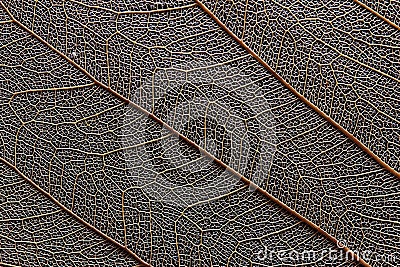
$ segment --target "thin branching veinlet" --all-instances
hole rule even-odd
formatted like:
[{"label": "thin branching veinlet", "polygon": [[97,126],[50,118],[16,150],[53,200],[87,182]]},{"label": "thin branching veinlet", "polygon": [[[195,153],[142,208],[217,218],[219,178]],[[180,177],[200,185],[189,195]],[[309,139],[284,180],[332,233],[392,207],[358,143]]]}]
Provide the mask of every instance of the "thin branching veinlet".
[{"label": "thin branching veinlet", "polygon": [[398,30],[400,30],[400,16],[398,11],[400,10],[400,2],[398,1],[389,0],[381,1],[377,1],[365,0],[367,1],[353,0],[359,5],[367,10],[393,27]]},{"label": "thin branching veinlet", "polygon": [[[311,3],[307,1],[299,1],[286,5],[285,1],[272,1],[268,4],[251,5],[244,1],[233,3],[214,1],[195,1],[207,13],[227,32],[282,83],[299,98],[337,128],[385,168],[396,176],[400,177],[398,170],[400,165],[400,143],[397,131],[400,127],[398,116],[399,108],[397,88],[400,77],[398,56],[400,55],[400,34],[398,26],[360,2],[354,1],[390,25],[369,17],[367,21],[359,26],[360,21],[372,14],[364,14],[356,4]],[[249,29],[259,28],[260,24],[265,27],[262,36],[254,36]],[[289,20],[289,28],[275,22],[269,23],[271,18]],[[242,7],[242,15],[233,14],[232,7]],[[370,25],[376,23],[383,24],[380,30],[371,29]],[[272,34],[273,37],[265,36],[265,31],[271,31],[275,27],[279,29]],[[281,41],[270,43],[275,36],[282,37]],[[349,25],[349,32],[338,27],[341,25]],[[387,31],[388,38],[382,38],[381,31]],[[364,74],[373,71],[370,78],[366,78]],[[238,22],[229,19],[234,15]],[[262,40],[254,44],[254,38]],[[246,15],[255,17],[253,21]],[[227,20],[228,27],[222,20]],[[303,71],[304,77],[298,74]],[[286,10],[278,14],[278,10]],[[361,54],[357,54],[360,50],[364,50]],[[294,84],[295,89],[287,80]],[[354,28],[353,24],[361,29]],[[314,26],[317,32],[313,33]],[[279,75],[280,70],[284,76]],[[288,57],[293,59],[288,61]]]},{"label": "thin branching veinlet", "polygon": [[74,266],[296,266],[395,266],[400,258],[400,199],[398,119],[399,37],[393,3],[386,8],[366,2],[344,3],[217,1],[36,1],[2,1],[0,15],[0,104],[1,146],[0,221],[4,223],[0,237],[0,266],[57,266],[61,263]]}]

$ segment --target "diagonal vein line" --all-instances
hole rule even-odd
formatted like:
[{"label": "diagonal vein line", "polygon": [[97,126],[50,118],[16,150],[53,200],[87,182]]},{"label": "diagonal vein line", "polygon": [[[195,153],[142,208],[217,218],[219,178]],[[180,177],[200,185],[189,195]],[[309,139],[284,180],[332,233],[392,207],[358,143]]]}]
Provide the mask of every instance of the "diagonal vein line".
[{"label": "diagonal vein line", "polygon": [[2,162],[16,172],[25,180],[30,184],[37,190],[49,199],[58,206],[64,211],[86,227],[90,229],[100,236],[113,244],[124,251],[142,264],[142,266],[149,266],[151,265],[140,258],[133,252],[130,249],[116,241],[102,232],[92,225],[88,223],[69,209],[63,205],[54,198],[47,192],[40,187],[29,178],[22,173],[18,168],[6,160],[0,157],[0,162]]},{"label": "diagonal vein line", "polygon": [[94,8],[109,12],[120,15],[127,14],[144,14],[159,13],[171,11],[175,10],[179,10],[188,8],[192,7],[196,5],[195,3],[177,7],[168,8],[151,10],[147,11],[123,11],[121,12],[113,10],[108,8],[102,7],[98,5],[94,5],[86,4],[85,3],[74,0],[70,0],[70,1],[82,6],[89,8]]},{"label": "diagonal vein line", "polygon": [[371,8],[365,4],[358,0],[354,0],[355,4],[356,3],[370,12],[374,15],[376,16],[390,25],[398,30],[400,30],[400,26],[399,26],[379,13]]},{"label": "diagonal vein line", "polygon": [[[369,267],[371,266],[362,259],[347,247],[340,244],[338,240],[322,229],[317,225],[310,221],[269,193],[255,184],[235,170],[227,165],[223,162],[188,138],[175,130],[170,126],[157,117],[140,106],[134,103],[98,80],[83,68],[61,52],[13,17],[1,1],[0,4],[16,24],[36,38],[50,49],[55,52],[83,73],[97,85],[103,88],[125,103],[130,105],[146,115],[157,123],[162,125],[173,134],[177,136],[188,144],[199,150],[202,154],[212,159],[215,163],[224,168],[233,175],[239,178],[245,185],[250,186],[290,214],[306,224],[314,230],[336,245],[341,245],[337,247],[349,255],[364,267]],[[360,142],[343,128],[301,95],[277,74],[256,54],[234,34],[199,1],[195,0],[198,5],[218,23],[218,25],[228,33],[279,80],[298,97],[316,111],[340,130],[349,138],[355,142],[375,159],[383,166],[399,178],[399,174],[382,161]],[[141,262],[146,266],[151,266],[141,259],[134,253],[126,247],[120,244],[92,226],[71,211],[65,207],[50,195],[21,173],[11,164],[0,158],[0,160],[12,167],[37,189],[48,197],[79,221],[93,230],[100,235],[106,238],[129,253],[136,259]]]},{"label": "diagonal vein line", "polygon": [[194,0],[200,7],[206,13],[226,32],[238,43],[260,63],[277,79],[298,98],[316,112],[327,121],[341,132],[358,146],[384,168],[395,176],[400,178],[400,173],[390,166],[385,162],[365,145],[349,132],[338,123],[312,103],[295,89],[277,73],[259,56],[237,36],[231,31],[227,28],[225,24],[221,21],[203,4],[198,0]]},{"label": "diagonal vein line", "polygon": [[[302,21],[297,18],[297,16],[290,11],[291,15],[295,18],[298,24],[302,29],[304,31],[310,35],[317,41],[321,43],[329,48],[340,56],[345,58],[356,63],[357,64],[369,69],[381,75],[393,80],[397,82],[400,82],[400,80],[383,71],[379,70],[372,66],[362,62],[351,56],[347,55],[343,53],[338,49],[317,36],[307,29],[304,26],[301,22]],[[279,7],[283,8],[285,7],[275,1],[273,2],[279,6]],[[356,1],[358,0],[353,0]]]}]

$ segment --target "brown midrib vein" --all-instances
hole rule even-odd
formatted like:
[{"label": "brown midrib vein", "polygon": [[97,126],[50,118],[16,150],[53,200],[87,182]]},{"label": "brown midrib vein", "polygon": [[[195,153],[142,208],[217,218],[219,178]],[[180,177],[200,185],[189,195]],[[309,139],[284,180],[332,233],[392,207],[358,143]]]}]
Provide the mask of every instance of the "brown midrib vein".
[{"label": "brown midrib vein", "polygon": [[6,160],[0,156],[0,162],[2,162],[6,165],[13,170],[42,194],[58,206],[65,212],[81,224],[94,232],[123,251],[136,260],[144,266],[151,266],[135,254],[135,253],[125,246],[116,241],[112,238],[102,232],[92,225],[87,222],[72,211],[62,204],[57,200],[50,194],[44,190],[33,181],[22,173],[18,168]]},{"label": "brown midrib vein", "polygon": [[204,11],[228,34],[238,43],[249,53],[278,80],[298,98],[322,117],[341,132],[349,139],[353,142],[358,146],[378,163],[385,169],[398,178],[400,178],[400,173],[398,172],[388,164],[385,162],[365,145],[333,119],[306,98],[301,94],[278,74],[275,70],[270,67],[266,62],[235,34],[221,21],[202,3],[198,0],[194,0],[200,7]]},{"label": "brown midrib vein", "polygon": [[355,4],[356,3],[367,10],[368,11],[380,19],[384,21],[393,27],[398,30],[400,30],[400,26],[399,26],[393,22],[382,15],[378,12],[371,8],[367,5],[358,0],[354,0]]},{"label": "brown midrib vein", "polygon": [[[175,130],[170,126],[154,115],[131,101],[98,80],[89,73],[83,68],[32,31],[20,22],[14,18],[1,1],[0,4],[6,11],[15,23],[56,53],[66,60],[83,73],[97,85],[106,90],[119,99],[127,104],[131,105],[139,111],[145,114],[159,124],[164,126],[167,130],[176,135],[185,142],[201,152],[205,156],[213,160],[218,165],[230,172],[233,175],[239,178],[245,184],[250,187],[250,186],[279,206],[284,210],[298,219],[323,236],[335,245],[341,244],[338,248],[346,253],[346,255],[350,255],[354,260],[361,264],[361,266],[369,267],[371,266],[367,263],[347,247],[343,245],[334,237],[318,226],[285,204],[262,188],[255,184],[235,170],[199,146],[194,142],[185,136]],[[38,186],[26,176],[22,176],[28,181],[49,198],[79,221],[95,231],[97,233],[106,238],[132,255],[139,261],[147,266],[151,266],[144,261],[129,249],[112,239],[65,207],[45,191]],[[205,11],[216,20],[218,24],[222,27],[223,23],[213,16],[211,12],[205,7],[199,1],[195,0],[199,6],[206,9]],[[244,45],[239,39],[224,26],[226,31],[232,35],[241,45]],[[245,46],[250,54],[255,55],[247,46]],[[16,167],[12,167],[17,171],[18,171]]]},{"label": "brown midrib vein", "polygon": [[[129,255],[139,262],[143,266],[152,266],[137,255],[126,246],[121,244],[98,229],[94,226],[87,222],[72,211],[66,207],[44,190],[33,181],[22,173],[18,168],[10,163],[6,160],[0,157],[0,161],[4,163],[8,166],[14,170],[37,190],[48,198],[76,220],[93,231],[97,234],[116,246],[124,251]],[[112,90],[108,89],[108,87],[98,81],[85,70],[48,43],[43,39],[17,20],[13,16],[0,0],[0,5],[7,13],[11,18],[13,22],[44,44],[86,75],[89,78],[97,85],[107,89],[109,91],[115,95]],[[124,102],[128,102],[125,99]]]}]

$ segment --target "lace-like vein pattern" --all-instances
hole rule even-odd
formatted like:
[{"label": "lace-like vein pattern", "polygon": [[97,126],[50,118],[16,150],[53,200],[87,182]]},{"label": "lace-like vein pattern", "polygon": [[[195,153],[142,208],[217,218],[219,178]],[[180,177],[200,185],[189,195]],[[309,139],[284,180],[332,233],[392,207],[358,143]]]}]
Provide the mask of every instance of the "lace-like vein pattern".
[{"label": "lace-like vein pattern", "polygon": [[13,170],[0,161],[0,224],[0,266],[91,266],[119,266],[137,266],[137,262],[118,248],[81,225],[29,184]]},{"label": "lace-like vein pattern", "polygon": [[[207,1],[202,1],[222,22],[290,84],[299,92],[353,135],[395,170],[400,171],[400,100],[398,92],[400,77],[400,31],[394,28],[368,11],[352,1],[244,1]],[[381,1],[373,1],[379,6]]]},{"label": "lace-like vein pattern", "polygon": [[[18,137],[16,161],[18,167],[44,189],[79,216],[117,241],[124,244],[154,266],[176,266],[178,262],[183,266],[223,265],[236,266],[247,265],[251,262],[262,266],[294,264],[305,265],[314,262],[314,258],[306,259],[282,260],[275,255],[281,250],[316,251],[318,259],[314,266],[354,266],[343,257],[333,261],[326,250],[336,250],[332,244],[261,196],[251,191],[229,173],[210,162],[199,152],[174,137],[160,126],[135,110],[120,104],[115,105],[112,95],[102,95],[98,87],[77,89],[63,93],[51,91],[38,93],[27,92],[14,100],[19,110],[26,111],[39,102],[45,105],[36,113],[24,113],[27,120]],[[169,200],[177,187],[190,188],[187,192],[211,192],[207,199],[202,195],[179,196],[183,199],[179,206]],[[70,113],[65,107],[77,107],[84,105],[86,114]],[[131,119],[130,145],[126,139],[127,126],[120,122],[127,122],[127,117]],[[60,122],[52,114],[66,114]],[[272,252],[271,256],[261,256],[260,251]],[[99,105],[103,111],[97,115]],[[124,132],[124,141],[120,140]]]},{"label": "lace-like vein pattern", "polygon": [[[69,32],[60,31],[56,41],[49,37],[47,29],[29,24],[25,13],[17,14],[38,34],[88,70],[95,77],[156,115],[237,170],[339,239],[346,242],[351,249],[359,251],[373,251],[372,262],[386,266],[392,264],[385,256],[398,253],[399,215],[395,207],[399,202],[399,184],[392,176],[384,171],[358,148],[293,96],[225,34],[198,8],[179,8],[169,11],[146,14],[116,14],[112,11],[86,6],[76,2],[65,2],[63,9],[50,5],[52,28],[74,20],[73,29],[82,31],[74,37],[74,42],[68,40]],[[89,90],[69,90],[74,93],[55,93],[63,99],[68,98],[66,106],[75,106],[71,102],[81,101],[82,111],[88,109],[87,99],[94,100],[102,110],[111,110],[99,116],[103,119],[91,126],[88,112],[70,120],[79,122],[79,127],[91,130],[77,131],[72,126],[62,131],[75,136],[71,140],[80,140],[69,144],[70,137],[61,138],[58,130],[67,126],[55,124],[57,128],[47,127],[50,142],[41,142],[46,147],[39,156],[17,159],[26,172],[35,177],[86,177],[100,168],[102,177],[108,177],[115,172],[108,170],[109,165],[121,172],[114,178],[125,182],[124,176],[154,201],[176,209],[177,203],[171,202],[179,190],[193,184],[196,176],[188,175],[188,169],[199,169],[198,176],[210,171],[209,160],[202,158],[200,168],[187,163],[184,167],[179,165],[179,155],[187,155],[185,146],[171,146],[178,142],[172,137],[143,138],[143,144],[156,139],[158,144],[147,150],[131,140],[138,140],[136,133],[145,127],[128,122],[139,120],[109,96],[88,86]],[[31,122],[16,146],[19,151],[35,148],[36,138],[31,134],[42,130],[43,125],[50,125],[47,107],[41,112],[24,112],[33,108],[17,98],[28,99],[31,104],[37,95],[26,92],[13,97],[10,106],[15,116]],[[223,171],[215,171],[214,182],[224,186],[212,191],[208,198],[225,196],[237,187]],[[115,116],[124,122],[118,139],[112,134],[118,130],[105,132],[106,138],[99,134],[98,125],[107,125],[106,121],[116,121]],[[204,197],[198,197],[195,193],[206,191],[207,185],[190,191],[194,196],[182,196],[178,207],[189,206],[204,201]],[[60,150],[62,144],[78,155],[54,164],[62,156],[57,156],[49,163],[48,151]],[[38,178],[52,192],[63,195],[59,199],[71,199],[74,193],[52,189],[60,181]],[[125,235],[120,227],[107,227],[98,224],[100,228],[123,241]],[[86,172],[86,154],[102,158],[94,162],[93,171]],[[273,161],[264,172],[254,172],[263,158]],[[247,138],[240,142],[229,132],[237,127]],[[137,157],[148,163],[143,177],[135,161]],[[41,174],[30,171],[38,167],[48,171],[50,165],[57,175]],[[96,71],[89,66],[94,61],[107,70]],[[95,17],[80,12],[100,12],[95,21],[86,21]],[[254,159],[255,164],[242,164],[241,157]],[[140,153],[120,148],[140,146]],[[245,154],[235,154],[240,146],[246,147]],[[117,26],[116,32],[99,34],[101,28],[112,31]],[[218,112],[208,112],[207,106],[219,108]],[[126,139],[126,133],[132,127],[132,139]],[[126,161],[129,165],[114,167],[119,161]],[[144,243],[136,242],[141,251],[146,251]],[[163,159],[156,158],[154,154],[169,155]],[[106,162],[102,157],[113,159],[113,165]],[[95,213],[107,214],[106,207]],[[172,183],[179,183],[178,190],[171,187]],[[150,253],[143,253],[145,259],[151,259]],[[65,174],[65,166],[74,174]],[[93,200],[81,203],[105,203]],[[43,158],[45,162],[36,164],[38,158]],[[78,209],[83,205],[68,203]],[[135,236],[148,235],[145,230]],[[96,215],[91,214],[89,221],[95,220]],[[94,186],[90,195],[97,195]],[[82,87],[91,82],[81,81]],[[166,256],[166,262],[175,260]],[[143,187],[139,180],[147,181]],[[73,161],[80,154],[81,160]],[[63,50],[63,46],[75,48]],[[73,199],[83,199],[85,195]],[[82,166],[80,171],[75,164]],[[92,130],[96,134],[88,135]]]},{"label": "lace-like vein pattern", "polygon": [[[122,102],[109,93],[91,84],[75,70],[63,64],[62,59],[30,36],[21,32],[19,38],[12,39],[20,30],[10,23],[1,25],[2,36],[1,47],[10,49],[2,52],[1,90],[2,94],[1,106],[5,114],[6,126],[2,131],[2,137],[14,135],[14,139],[8,142],[13,145],[3,146],[3,155],[12,160],[18,169],[62,204],[87,222],[120,243],[125,245],[145,260],[155,266],[192,266],[217,265],[240,266],[252,264],[258,266],[286,266],[290,264],[301,266],[357,266],[337,251],[335,245],[290,215],[258,193],[252,191],[231,174],[211,161],[197,150],[141,113]],[[282,253],[295,250],[300,251],[315,251],[316,257],[304,258],[295,256],[283,258]],[[170,202],[168,197],[181,187],[191,195],[180,195],[182,200],[179,205]],[[100,261],[104,256],[97,243],[93,243],[92,251],[96,250]],[[64,233],[64,225],[54,224],[54,229]],[[36,239],[45,238],[47,233],[38,233]],[[4,227],[5,234],[10,235],[14,230]],[[41,250],[31,257],[42,258]],[[209,193],[206,199],[197,192]],[[14,258],[23,256],[16,251]],[[46,206],[44,201],[33,202]],[[75,223],[68,223],[68,227],[75,227]],[[18,53],[20,47],[27,47]]]},{"label": "lace-like vein pattern", "polygon": [[[346,240],[351,249],[359,251],[373,251],[373,262],[385,266],[392,264],[385,256],[398,253],[399,185],[396,179],[384,171],[358,148],[293,96],[225,34],[198,8],[177,8],[173,10],[148,14],[117,14],[113,11],[91,7],[77,2],[65,2],[62,7],[47,5],[53,28],[70,25],[78,34],[60,30],[57,39],[50,38],[46,28],[30,23],[25,14],[14,12],[38,34],[86,69],[98,79],[158,116],[268,191],[342,241]],[[190,189],[191,195],[182,196],[179,208],[205,202],[204,196],[195,193],[207,192],[211,182],[204,180],[202,188],[190,187],[197,176],[189,175],[188,170],[199,169],[198,175],[204,175],[210,171],[210,162],[203,157],[201,167],[188,164],[180,166],[180,160],[189,158],[186,146],[176,146],[176,139],[167,132],[162,136],[139,138],[137,132],[154,132],[129,122],[139,116],[98,88],[93,88],[89,81],[81,80],[79,88],[47,93],[50,99],[60,97],[69,101],[50,100],[58,104],[51,108],[36,109],[34,103],[46,103],[34,92],[5,95],[8,110],[24,123],[12,156],[24,169],[52,193],[59,194],[68,207],[76,207],[101,229],[121,241],[127,239],[121,218],[103,226],[96,216],[111,214],[109,206],[115,207],[116,214],[123,200],[114,201],[106,194],[96,194],[98,187],[88,185],[103,176],[107,188],[112,184],[108,179],[117,179],[118,183],[133,182],[128,187],[139,188],[144,195],[163,206],[178,209],[173,201],[181,188]],[[213,190],[205,199],[225,196],[237,186],[223,170],[214,172],[213,186],[216,182],[223,186]],[[255,164],[241,164],[241,155],[233,154],[230,148],[237,149],[247,141],[248,154],[255,160]],[[64,175],[81,183],[85,182],[76,193],[64,189],[58,190]],[[137,241],[152,231],[135,232],[135,246],[142,251],[149,251],[149,243]],[[84,211],[87,205],[103,203],[98,196],[114,204],[95,211]],[[249,138],[239,142],[231,134],[215,135],[237,128]],[[272,161],[266,170],[259,171],[259,160],[264,157]],[[268,140],[258,139],[260,131],[276,136]],[[220,115],[203,108],[214,105],[220,108]],[[153,166],[150,170],[142,166],[136,158]],[[172,247],[161,248],[155,261],[162,262],[158,256]],[[71,106],[72,117],[61,111]],[[125,121],[119,126],[107,129],[119,120]],[[144,258],[151,259],[152,252],[143,252]],[[97,70],[89,65],[94,62],[103,69]],[[133,138],[126,138],[126,131],[131,129]],[[71,78],[81,77],[77,72],[71,71]],[[166,262],[174,262],[174,258],[165,255]],[[108,111],[87,112],[91,108]],[[41,130],[45,126],[51,129],[45,133]],[[44,142],[40,138],[41,134],[47,134]],[[42,173],[33,172],[41,166]],[[59,108],[58,103],[63,103],[67,107]],[[30,150],[27,157],[21,152]],[[94,12],[100,12],[95,16],[87,16]],[[119,166],[123,160],[129,165]],[[130,225],[141,225],[137,220]],[[265,155],[256,155],[263,150]],[[182,103],[190,105],[184,109]],[[163,154],[165,158],[153,156]],[[147,186],[140,183],[143,178]],[[105,133],[99,128],[106,127]]]},{"label": "lace-like vein pattern", "polygon": [[366,0],[361,1],[361,2],[381,15],[398,26],[400,26],[400,16],[399,12],[400,8],[400,2],[396,0],[384,0],[376,1]]}]

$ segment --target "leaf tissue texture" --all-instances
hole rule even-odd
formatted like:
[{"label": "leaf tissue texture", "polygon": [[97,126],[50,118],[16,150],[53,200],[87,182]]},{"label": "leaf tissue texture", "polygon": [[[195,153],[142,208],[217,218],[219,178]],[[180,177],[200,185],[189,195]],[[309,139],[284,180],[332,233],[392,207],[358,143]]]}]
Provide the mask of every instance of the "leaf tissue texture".
[{"label": "leaf tissue texture", "polygon": [[[73,69],[67,69],[69,77],[57,77],[58,84],[62,86],[65,78],[76,77],[75,87],[54,87],[48,77],[62,72],[58,71],[59,65],[52,65],[51,62],[65,61],[52,51],[42,51],[45,47],[30,36],[23,34],[17,43],[7,42],[16,52],[18,47],[35,47],[35,56],[24,53],[8,54],[3,74],[11,81],[31,75],[31,70],[25,62],[35,62],[37,71],[34,80],[24,86],[27,90],[16,92],[3,91],[3,106],[9,108],[16,118],[12,123],[17,130],[13,148],[4,150],[8,159],[13,159],[16,167],[36,184],[72,212],[111,238],[133,250],[144,260],[155,266],[172,266],[178,263],[184,266],[218,265],[225,264],[240,266],[257,262],[259,250],[287,250],[292,249],[316,251],[320,257],[317,261],[310,259],[306,262],[300,259],[282,263],[276,256],[266,258],[260,265],[311,264],[318,266],[356,266],[351,262],[339,258],[333,261],[326,256],[326,249],[335,249],[334,245],[308,226],[259,194],[249,191],[248,187],[223,168],[208,159],[198,151],[140,112],[92,84]],[[29,200],[46,210],[49,204],[43,200]],[[11,264],[13,258],[5,254],[1,260]],[[14,24],[6,24],[2,27],[13,28]],[[7,29],[2,29],[2,36],[6,37]],[[39,251],[34,257],[45,257]],[[112,264],[114,259],[104,254]],[[56,219],[47,223],[59,224]]]},{"label": "leaf tissue texture", "polygon": [[[203,3],[234,33],[301,94],[357,138],[384,161],[397,171],[400,171],[400,134],[399,107],[400,55],[400,31],[352,1],[240,1],[207,1]],[[399,11],[395,1],[388,8],[389,17],[395,19]],[[385,4],[380,1],[369,1],[380,7]]]},{"label": "leaf tissue texture", "polygon": [[80,224],[29,184],[10,167],[0,162],[0,194],[1,198],[0,211],[0,266],[7,266],[122,266],[137,266],[138,262],[122,251]]},{"label": "leaf tissue texture", "polygon": [[[0,16],[0,149],[1,164],[0,195],[1,220],[0,266],[63,266],[134,266],[138,264],[157,266],[362,266],[353,259],[344,256],[335,241],[343,243],[372,266],[395,266],[400,258],[400,181],[283,85],[212,19],[217,18],[303,95],[356,137],[394,169],[399,170],[398,30],[357,3],[305,3],[216,1],[204,2],[215,16],[210,16],[193,1],[2,1]],[[313,253],[314,257],[298,256],[303,252]],[[396,15],[387,18],[396,22]],[[281,257],[290,252],[293,257]]]},{"label": "leaf tissue texture", "polygon": [[370,0],[366,0],[361,2],[362,4],[366,5],[367,8],[371,9],[379,15],[385,18],[395,25],[398,28],[400,24],[400,16],[399,12],[400,8],[400,2],[398,1],[391,0],[373,1]]}]

